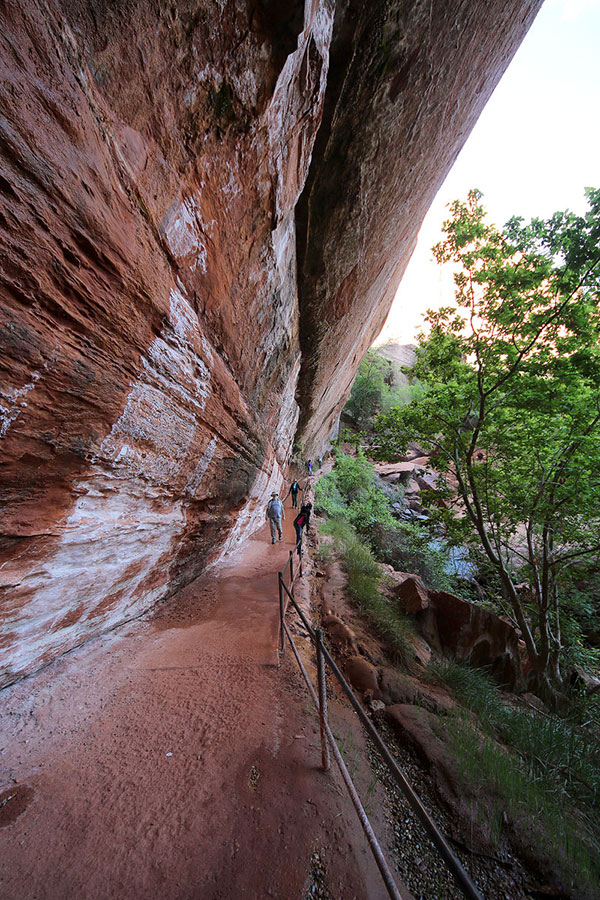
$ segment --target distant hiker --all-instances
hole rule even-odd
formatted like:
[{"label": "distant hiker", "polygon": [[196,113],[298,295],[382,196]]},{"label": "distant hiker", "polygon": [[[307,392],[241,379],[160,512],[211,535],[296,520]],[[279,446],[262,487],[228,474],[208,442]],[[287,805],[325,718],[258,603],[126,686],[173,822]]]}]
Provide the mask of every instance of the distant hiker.
[{"label": "distant hiker", "polygon": [[306,464],[307,468],[308,475],[311,476],[312,474],[312,461],[313,460],[309,459]]},{"label": "distant hiker", "polygon": [[323,463],[323,459],[324,458],[320,457],[318,459],[318,470],[320,471],[322,468]]},{"label": "distant hiker", "polygon": [[266,508],[266,516],[269,521],[272,544],[276,544],[276,531],[280,542],[282,539],[282,521],[285,517],[284,507],[278,496],[277,492],[273,492]]},{"label": "distant hiker", "polygon": [[294,479],[287,494],[291,494],[292,502],[292,507],[297,509],[298,503],[298,493],[300,489],[300,485],[296,479]]}]

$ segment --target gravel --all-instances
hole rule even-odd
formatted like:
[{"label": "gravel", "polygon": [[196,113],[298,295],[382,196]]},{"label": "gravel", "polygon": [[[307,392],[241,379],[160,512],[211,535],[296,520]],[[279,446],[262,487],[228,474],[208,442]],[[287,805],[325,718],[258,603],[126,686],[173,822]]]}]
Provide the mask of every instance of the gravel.
[{"label": "gravel", "polygon": [[[451,875],[384,764],[371,741],[367,738],[369,761],[385,793],[385,817],[393,836],[393,865],[416,900],[462,900],[463,894],[455,884]],[[485,900],[523,900],[531,896],[524,886],[531,879],[519,862],[507,852],[499,850],[496,859],[453,846],[454,851]],[[400,745],[386,723],[378,719],[377,727],[388,747],[398,761],[399,766],[444,834],[449,834],[451,826],[447,813],[437,805],[427,773],[406,749]],[[463,843],[468,844],[466,836]]]},{"label": "gravel", "polygon": [[310,879],[309,886],[305,896],[305,900],[335,900],[327,887],[327,870],[323,851],[315,850],[311,856]]}]

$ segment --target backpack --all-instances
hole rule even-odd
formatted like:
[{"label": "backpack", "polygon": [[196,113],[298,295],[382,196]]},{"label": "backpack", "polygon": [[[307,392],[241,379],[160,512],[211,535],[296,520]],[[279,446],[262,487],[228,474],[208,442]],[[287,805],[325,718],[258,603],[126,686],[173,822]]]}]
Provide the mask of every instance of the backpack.
[{"label": "backpack", "polygon": [[271,499],[268,504],[267,509],[267,513],[270,518],[280,518],[281,515],[280,502],[278,499]]},{"label": "backpack", "polygon": [[305,514],[301,512],[295,519],[293,523],[294,527],[301,526],[305,525],[306,518]]}]

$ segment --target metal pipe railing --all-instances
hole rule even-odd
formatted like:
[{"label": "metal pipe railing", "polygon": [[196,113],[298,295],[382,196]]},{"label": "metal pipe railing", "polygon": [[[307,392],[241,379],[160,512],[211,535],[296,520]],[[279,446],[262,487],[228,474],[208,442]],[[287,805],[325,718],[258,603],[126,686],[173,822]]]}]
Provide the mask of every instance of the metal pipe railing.
[{"label": "metal pipe railing", "polygon": [[[457,885],[468,900],[483,900],[482,896],[416,793],[400,769],[397,763],[336,664],[328,650],[321,641],[320,653],[331,669],[389,769],[391,774],[450,871]],[[295,600],[293,594],[284,582],[282,572],[279,572],[279,585],[280,597],[285,592],[305,627],[313,643],[318,644],[317,631],[311,626]],[[284,604],[280,602],[280,627],[282,637],[288,631],[284,618],[285,611]],[[286,649],[284,637],[281,644],[282,652]]]},{"label": "metal pipe railing", "polygon": [[[390,897],[394,900],[404,900],[399,892],[368,818],[337,745],[326,718],[326,710],[321,706],[285,621],[283,627],[305,680],[315,706],[319,712],[322,725],[322,741],[326,746],[330,746],[360,821]],[[322,766],[328,770],[329,764],[327,761],[327,767]],[[322,745],[322,755],[325,752]]]}]

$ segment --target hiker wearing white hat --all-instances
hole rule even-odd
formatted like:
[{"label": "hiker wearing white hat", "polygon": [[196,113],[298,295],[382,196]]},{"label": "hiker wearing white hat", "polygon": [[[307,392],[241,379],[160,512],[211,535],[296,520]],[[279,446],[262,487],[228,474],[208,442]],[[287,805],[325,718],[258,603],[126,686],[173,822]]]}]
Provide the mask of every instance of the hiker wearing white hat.
[{"label": "hiker wearing white hat", "polygon": [[271,496],[266,508],[266,516],[269,521],[272,544],[276,544],[276,531],[280,542],[282,539],[282,521],[285,517],[284,507],[282,501],[278,498],[278,493],[274,491]]}]

